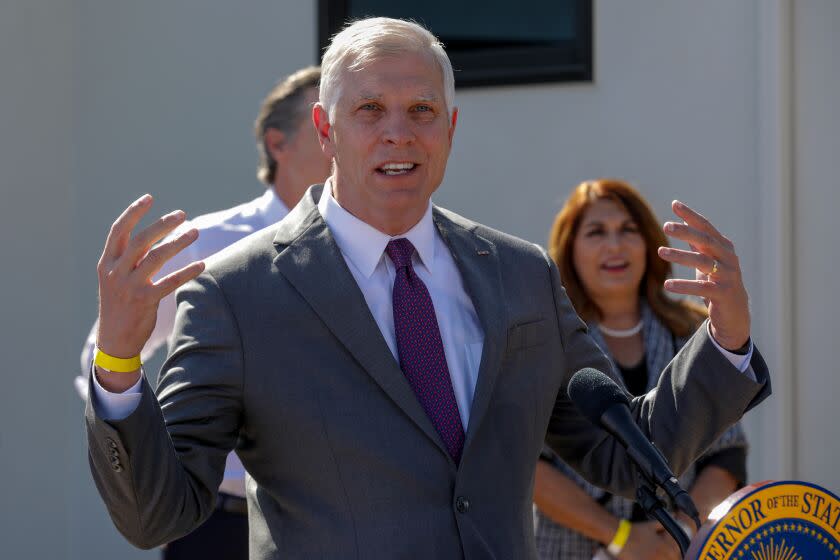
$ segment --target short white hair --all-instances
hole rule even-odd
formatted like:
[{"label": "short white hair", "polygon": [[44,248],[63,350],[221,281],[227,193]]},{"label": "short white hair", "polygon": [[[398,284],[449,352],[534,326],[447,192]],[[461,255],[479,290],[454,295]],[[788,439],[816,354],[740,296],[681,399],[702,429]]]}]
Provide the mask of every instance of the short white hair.
[{"label": "short white hair", "polygon": [[440,41],[429,31],[413,21],[381,17],[356,20],[351,23],[333,37],[323,56],[321,67],[322,72],[319,90],[319,101],[329,116],[330,122],[334,120],[336,104],[341,92],[343,71],[359,71],[367,64],[382,57],[408,53],[430,53],[440,68],[443,80],[445,106],[450,117],[454,107],[454,75],[451,63]]}]

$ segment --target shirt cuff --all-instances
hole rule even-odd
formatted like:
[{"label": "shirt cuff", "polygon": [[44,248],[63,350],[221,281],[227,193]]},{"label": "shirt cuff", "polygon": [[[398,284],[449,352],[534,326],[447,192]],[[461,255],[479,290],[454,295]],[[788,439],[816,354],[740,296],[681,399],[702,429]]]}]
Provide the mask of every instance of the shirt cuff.
[{"label": "shirt cuff", "polygon": [[753,381],[757,381],[756,376],[750,365],[753,353],[754,347],[752,340],[749,341],[749,347],[746,354],[736,354],[725,349],[716,341],[710,330],[710,324],[708,321],[706,324],[709,337],[714,345],[730,362],[737,369],[749,377]]},{"label": "shirt cuff", "polygon": [[138,407],[141,397],[141,391],[144,374],[141,368],[141,375],[137,382],[123,393],[114,393],[107,390],[100,384],[97,377],[93,371],[91,374],[94,392],[93,398],[101,418],[105,420],[121,420],[129,416]]}]

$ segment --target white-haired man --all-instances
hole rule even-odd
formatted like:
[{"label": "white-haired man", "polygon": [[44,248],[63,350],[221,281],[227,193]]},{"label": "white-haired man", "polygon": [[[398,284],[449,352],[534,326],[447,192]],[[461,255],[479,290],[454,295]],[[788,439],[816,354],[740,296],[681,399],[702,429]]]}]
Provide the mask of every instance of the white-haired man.
[{"label": "white-haired man", "polygon": [[[114,223],[100,261],[100,326],[96,368],[87,415],[92,471],[116,525],[135,545],[148,547],[191,529],[210,511],[225,454],[235,445],[247,469],[252,558],[535,558],[531,505],[534,468],[546,433],[561,456],[596,482],[624,495],[632,493],[632,474],[621,446],[577,414],[564,392],[570,376],[580,367],[610,368],[566,299],[556,268],[541,249],[433,206],[429,199],[442,180],[457,120],[451,65],[436,38],[414,23],[376,17],[354,23],[337,35],[323,57],[320,99],[312,114],[323,151],[333,159],[333,173],[324,186],[312,187],[287,219],[203,263],[193,263],[154,285],[148,280],[158,264],[190,243],[189,235],[148,250],[183,218],[168,215],[131,238],[131,231],[152,204],[148,195],[133,203]],[[712,279],[669,281],[669,288],[709,299],[712,319],[664,372],[658,390],[633,402],[640,425],[680,471],[722,431],[770,392],[766,366],[750,343],[747,301],[733,247],[703,218],[681,204],[674,207],[685,223],[667,225],[669,234],[692,242],[699,250],[669,253],[666,258],[712,273]],[[172,351],[163,368],[157,398],[143,381],[136,357],[154,322],[148,310],[160,296],[191,280],[181,289]],[[725,383],[725,399],[707,396]]]}]

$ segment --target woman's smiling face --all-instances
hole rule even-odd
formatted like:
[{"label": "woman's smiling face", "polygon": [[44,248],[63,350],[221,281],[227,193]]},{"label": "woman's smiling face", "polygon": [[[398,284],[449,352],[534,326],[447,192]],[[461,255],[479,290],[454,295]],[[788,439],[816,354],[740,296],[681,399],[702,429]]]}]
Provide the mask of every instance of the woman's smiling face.
[{"label": "woman's smiling face", "polygon": [[603,297],[614,298],[618,296],[638,297],[639,287],[646,269],[646,250],[645,241],[638,226],[624,206],[616,201],[608,199],[598,199],[592,203],[582,216],[572,245],[573,251],[573,265],[583,287],[587,293],[596,303]]}]

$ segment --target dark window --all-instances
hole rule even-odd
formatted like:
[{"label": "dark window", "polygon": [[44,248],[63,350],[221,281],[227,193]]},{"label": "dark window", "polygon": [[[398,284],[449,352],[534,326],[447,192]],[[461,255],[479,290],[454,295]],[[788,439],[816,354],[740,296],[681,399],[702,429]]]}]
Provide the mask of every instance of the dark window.
[{"label": "dark window", "polygon": [[470,2],[454,0],[429,0],[410,2],[402,0],[319,0],[319,58],[332,35],[341,29],[346,21],[369,16],[383,16],[412,19],[426,26],[444,43],[455,70],[456,85],[460,87],[564,81],[590,81],[592,76],[592,0],[520,0],[516,2],[497,0]]}]

